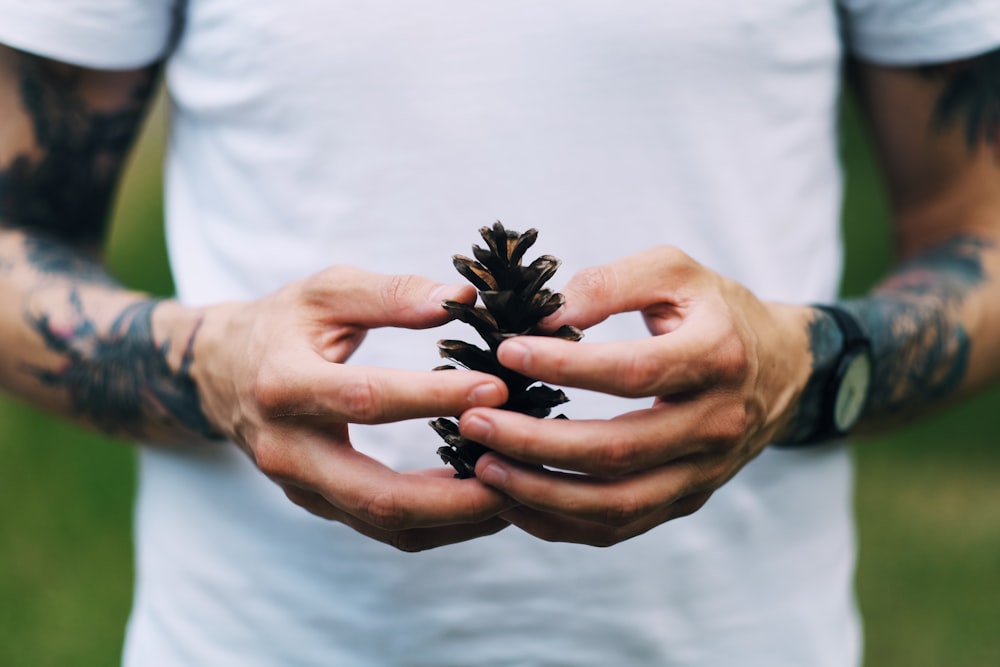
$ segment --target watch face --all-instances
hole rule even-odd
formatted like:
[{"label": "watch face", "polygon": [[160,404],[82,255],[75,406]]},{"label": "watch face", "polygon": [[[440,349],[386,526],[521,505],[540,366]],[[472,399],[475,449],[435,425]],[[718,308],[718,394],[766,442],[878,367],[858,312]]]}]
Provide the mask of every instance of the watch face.
[{"label": "watch face", "polygon": [[837,391],[834,409],[834,427],[844,434],[853,427],[859,419],[867,397],[871,376],[871,362],[868,354],[857,354],[849,360]]}]

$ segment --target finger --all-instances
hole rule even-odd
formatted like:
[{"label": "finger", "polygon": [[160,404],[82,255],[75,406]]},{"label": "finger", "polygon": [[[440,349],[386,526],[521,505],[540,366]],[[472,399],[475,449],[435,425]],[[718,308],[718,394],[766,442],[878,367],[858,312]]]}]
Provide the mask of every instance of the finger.
[{"label": "finger", "polygon": [[331,505],[375,529],[393,532],[402,530],[484,522],[517,503],[507,496],[475,480],[460,480],[435,474],[399,473],[349,447],[320,448],[309,447],[305,455],[296,458],[297,468],[287,477],[297,485],[319,494]]},{"label": "finger", "polygon": [[472,371],[415,371],[366,367],[328,363],[308,351],[282,356],[282,364],[271,364],[258,375],[255,393],[261,410],[271,418],[300,415],[319,415],[350,423],[383,423],[414,418],[461,414],[464,410],[477,406],[499,406],[507,400],[507,389],[502,380],[491,375]]},{"label": "finger", "polygon": [[508,527],[509,523],[498,517],[492,518],[480,523],[449,526],[391,531],[379,529],[333,506],[317,493],[292,486],[286,486],[284,490],[289,499],[310,512],[322,518],[342,523],[364,535],[405,552],[416,552],[456,543],[494,534]]},{"label": "finger", "polygon": [[313,420],[308,427],[270,429],[266,439],[257,440],[251,449],[254,460],[261,471],[284,487],[292,486],[318,494],[335,508],[379,530],[395,532],[401,530],[484,522],[516,504],[512,499],[474,479],[456,479],[443,473],[442,467],[426,472],[399,473],[354,449],[349,442],[347,425],[326,420]]},{"label": "finger", "polygon": [[657,247],[602,265],[585,269],[574,275],[561,292],[566,297],[564,306],[546,320],[546,326],[555,328],[566,323],[586,329],[617,313],[642,310],[655,304],[682,302],[687,294],[686,285],[701,273],[701,266],[677,248]]},{"label": "finger", "polygon": [[413,328],[425,328],[440,325],[450,320],[451,316],[442,306],[443,301],[450,300],[472,303],[476,297],[475,289],[469,285],[446,285],[415,275],[388,275],[369,272],[352,267],[337,266],[315,277],[316,295],[330,308],[331,316],[340,323],[358,325],[367,328],[390,326]]},{"label": "finger", "polygon": [[697,468],[682,461],[623,478],[604,478],[548,470],[521,465],[493,454],[487,454],[481,458],[476,467],[477,479],[497,488],[523,505],[544,512],[613,527],[628,526],[694,492],[704,483]]},{"label": "finger", "polygon": [[625,526],[616,527],[548,513],[525,507],[514,508],[503,513],[502,518],[511,524],[540,539],[551,542],[562,542],[584,544],[592,546],[605,547],[612,546],[640,535],[666,522],[694,513],[706,503],[711,494],[703,493],[680,499],[674,503]]},{"label": "finger", "polygon": [[730,425],[723,415],[729,408],[718,407],[715,401],[706,400],[677,404],[659,403],[650,408],[627,413],[609,420],[567,420],[539,419],[503,410],[477,408],[468,411],[459,418],[462,435],[509,457],[525,463],[542,465],[604,477],[617,477],[660,466],[680,458],[706,451],[715,451],[732,444],[733,434],[740,425]]},{"label": "finger", "polygon": [[661,396],[700,388],[717,379],[719,367],[712,354],[713,338],[698,335],[693,327],[690,331],[678,330],[669,334],[630,341],[599,343],[576,343],[559,339],[537,336],[520,336],[509,339],[499,346],[497,356],[502,365],[525,375],[547,382],[629,397]]}]

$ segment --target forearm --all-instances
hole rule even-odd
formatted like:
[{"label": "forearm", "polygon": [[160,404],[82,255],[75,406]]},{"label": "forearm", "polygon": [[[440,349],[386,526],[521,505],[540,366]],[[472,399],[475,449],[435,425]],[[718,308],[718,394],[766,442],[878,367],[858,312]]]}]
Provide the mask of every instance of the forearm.
[{"label": "forearm", "polygon": [[[1000,379],[1000,223],[1000,125],[1000,99],[993,84],[1000,73],[1000,50],[968,60],[922,68],[892,68],[856,62],[854,83],[885,178],[898,261],[887,276],[865,296],[840,304],[854,315],[872,343],[873,375],[860,429],[871,430],[920,417]],[[840,345],[840,331],[829,316],[816,309],[809,327],[809,349],[812,359],[811,377],[799,399],[790,441],[807,440],[823,388]]]},{"label": "forearm", "polygon": [[986,229],[959,234],[927,248],[900,265],[866,297],[847,301],[842,305],[857,316],[872,341],[874,366],[872,388],[862,424],[869,427],[915,418],[996,381],[1000,374],[1000,351],[995,343],[1000,337],[1000,234]]},{"label": "forearm", "polygon": [[201,408],[197,388],[191,377],[194,344],[203,314],[170,301],[154,299],[118,286],[97,263],[78,250],[0,220],[0,345],[5,353],[0,359],[0,386],[34,404],[82,422],[111,435],[166,442],[215,437]]},{"label": "forearm", "polygon": [[[872,344],[872,373],[870,390],[858,430],[866,433],[922,417],[1000,378],[1000,351],[994,341],[1000,339],[1000,232],[986,227],[960,233],[931,245],[901,263],[864,297],[849,299],[838,304],[854,316]],[[826,406],[826,385],[842,344],[841,331],[829,315],[815,308],[807,329],[812,368],[811,375],[800,396],[795,413],[779,440],[785,442],[808,442]]]},{"label": "forearm", "polygon": [[34,404],[80,420],[113,435],[165,441],[211,436],[191,374],[193,344],[199,329],[200,313],[124,289],[115,283],[95,259],[102,243],[114,188],[158,81],[159,65],[119,72],[84,69],[0,46],[0,187],[0,387]]}]

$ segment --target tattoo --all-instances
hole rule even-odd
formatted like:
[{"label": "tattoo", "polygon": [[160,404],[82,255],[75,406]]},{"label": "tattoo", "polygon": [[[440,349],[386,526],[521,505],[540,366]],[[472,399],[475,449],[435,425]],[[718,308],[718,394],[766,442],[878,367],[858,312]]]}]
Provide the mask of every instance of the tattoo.
[{"label": "tattoo", "polygon": [[109,432],[143,436],[149,424],[179,425],[195,433],[212,438],[217,436],[201,409],[196,385],[190,375],[197,326],[187,341],[179,369],[172,370],[167,361],[169,339],[158,346],[153,339],[152,316],[159,300],[140,301],[125,308],[115,319],[106,335],[101,335],[85,312],[78,289],[73,287],[69,297],[76,322],[68,327],[55,327],[47,315],[26,315],[27,322],[43,339],[47,348],[65,357],[64,365],[56,371],[30,366],[28,371],[46,386],[66,388],[75,411]]},{"label": "tattoo", "polygon": [[26,258],[33,268],[43,274],[70,277],[81,282],[111,285],[116,284],[103,268],[78,250],[59,242],[40,235],[27,235],[24,240]]},{"label": "tattoo", "polygon": [[33,129],[38,153],[16,155],[11,163],[0,170],[0,220],[17,227],[44,231],[73,243],[96,245],[102,240],[116,176],[134,137],[157,77],[158,68],[152,67],[141,73],[128,98],[120,107],[112,110],[97,110],[88,105],[81,93],[80,70],[59,67],[54,63],[26,54],[17,54],[21,101]]},{"label": "tattoo", "polygon": [[873,383],[866,414],[870,416],[888,416],[925,403],[941,400],[954,392],[964,379],[969,362],[970,339],[958,316],[960,307],[969,293],[986,280],[982,257],[984,251],[993,247],[993,242],[963,233],[907,261],[868,298],[849,301],[843,305],[856,315],[872,338],[874,360]]},{"label": "tattoo", "polygon": [[818,309],[814,309],[814,316],[809,325],[808,337],[813,367],[808,381],[799,400],[795,413],[781,438],[781,442],[787,444],[809,442],[823,418],[822,411],[826,401],[827,382],[833,369],[843,338],[839,328],[831,316]]},{"label": "tattoo", "polygon": [[[983,252],[995,244],[973,235],[958,235],[906,262],[869,297],[842,302],[842,306],[854,314],[871,339],[873,357],[872,382],[863,417],[874,418],[888,417],[946,398],[960,386],[969,367],[970,339],[958,317],[958,311],[968,294],[987,279],[982,261]],[[842,334],[830,316],[817,309],[808,331],[813,363],[810,378],[798,402],[795,414],[779,438],[779,445],[808,443],[822,420],[827,399],[826,389],[842,343]]]},{"label": "tattoo", "polygon": [[984,144],[992,146],[1000,159],[1000,48],[972,59],[923,68],[925,75],[935,77],[945,77],[947,81],[944,89],[937,102],[934,115],[934,124],[939,129],[949,128],[956,123],[962,123],[967,144],[971,148]]}]

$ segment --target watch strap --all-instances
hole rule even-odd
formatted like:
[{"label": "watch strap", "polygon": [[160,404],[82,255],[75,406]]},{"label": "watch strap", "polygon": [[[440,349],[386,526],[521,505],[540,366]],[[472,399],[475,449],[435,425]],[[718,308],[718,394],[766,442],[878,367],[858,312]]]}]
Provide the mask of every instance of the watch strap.
[{"label": "watch strap", "polygon": [[841,345],[835,356],[824,364],[821,368],[816,368],[803,394],[802,400],[812,401],[812,406],[807,410],[815,417],[812,426],[799,430],[788,439],[775,443],[780,446],[798,447],[822,444],[831,440],[844,437],[846,433],[837,427],[834,414],[838,390],[846,360],[859,353],[870,354],[871,344],[854,315],[840,306],[824,304],[813,304],[812,307],[828,315],[841,334]]},{"label": "watch strap", "polygon": [[840,330],[844,340],[841,354],[855,350],[862,346],[870,348],[870,343],[857,320],[851,313],[839,306],[823,304],[812,304],[814,308],[821,310],[831,316]]}]

